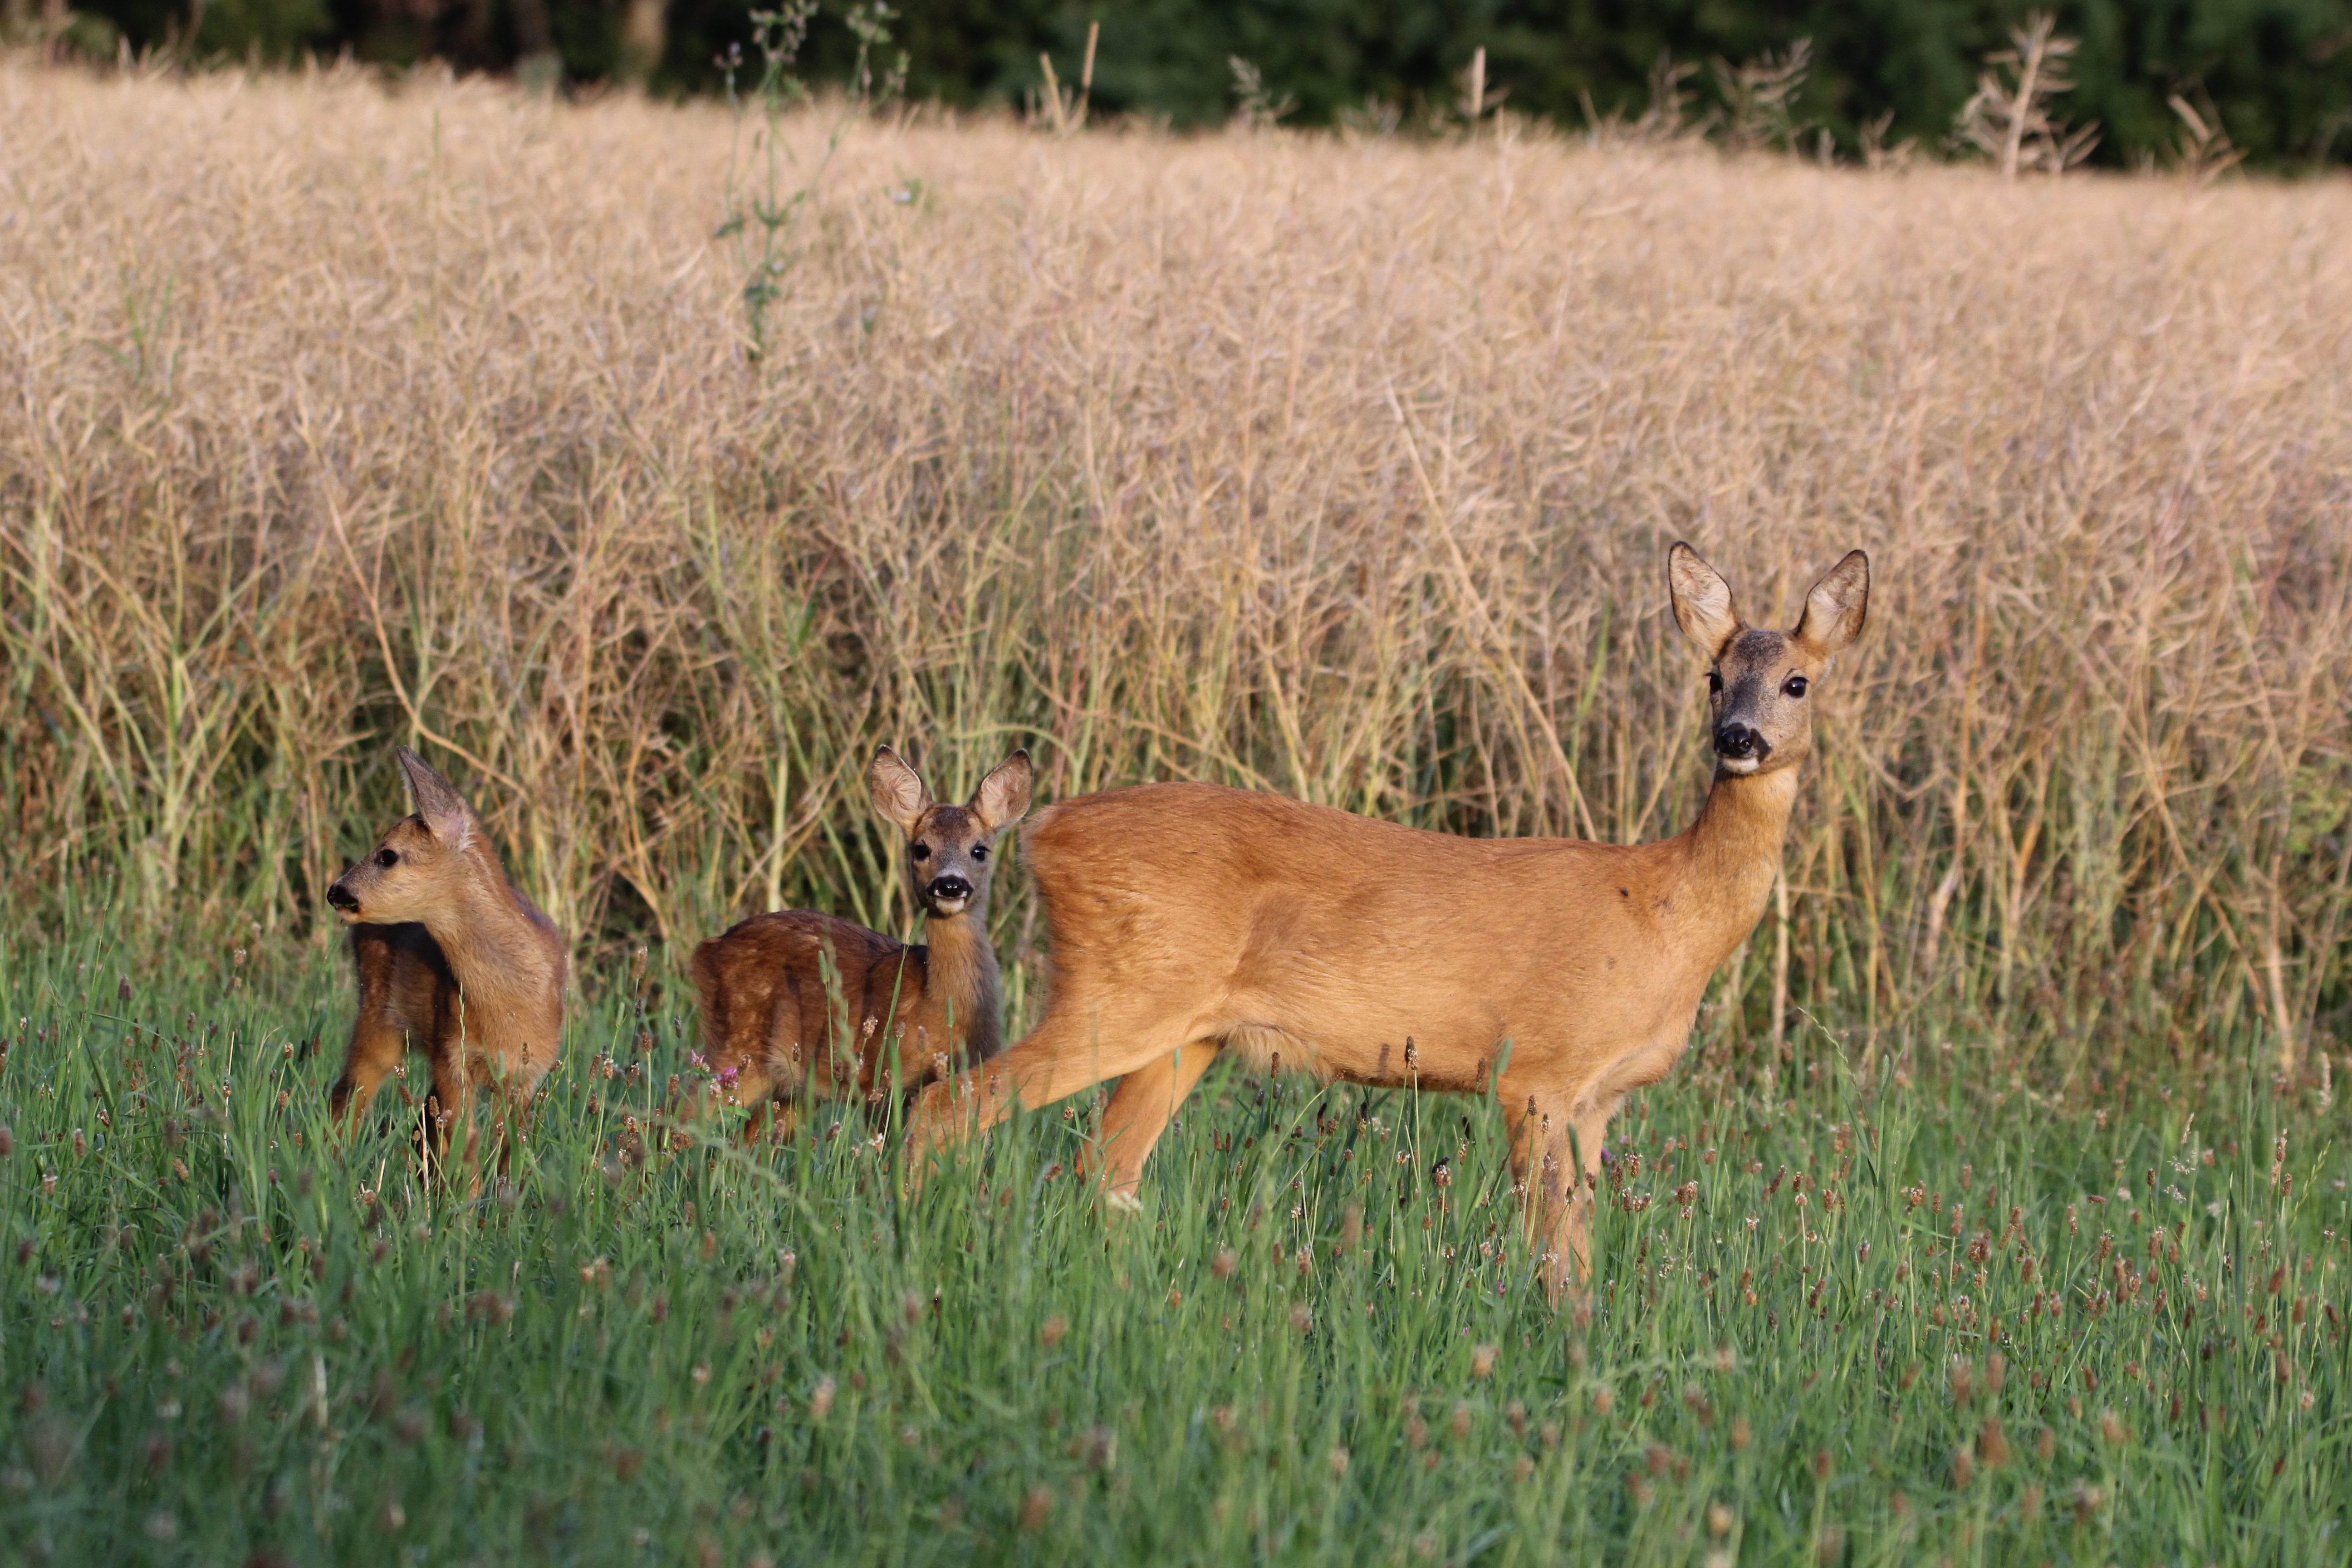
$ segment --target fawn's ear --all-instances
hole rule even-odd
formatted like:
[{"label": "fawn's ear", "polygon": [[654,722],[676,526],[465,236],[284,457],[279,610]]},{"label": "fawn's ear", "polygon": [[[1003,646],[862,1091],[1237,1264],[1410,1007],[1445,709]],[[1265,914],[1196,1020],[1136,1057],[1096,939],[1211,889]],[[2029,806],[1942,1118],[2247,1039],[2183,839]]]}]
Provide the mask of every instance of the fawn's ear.
[{"label": "fawn's ear", "polygon": [[436,838],[452,849],[463,849],[469,842],[475,820],[469,805],[446,779],[406,746],[396,746],[396,753],[415,812]]},{"label": "fawn's ear", "polygon": [[1668,567],[1670,595],[1675,619],[1685,635],[1714,660],[1745,627],[1727,583],[1686,543],[1678,542],[1669,550]]},{"label": "fawn's ear", "polygon": [[1804,610],[1791,637],[1817,658],[1826,658],[1851,644],[1864,627],[1868,595],[1868,564],[1864,552],[1856,550],[1850,552],[1809,591]]},{"label": "fawn's ear", "polygon": [[880,746],[870,766],[868,779],[870,800],[877,814],[909,835],[932,801],[920,776],[887,746]]},{"label": "fawn's ear", "polygon": [[982,781],[969,806],[991,832],[1000,832],[1019,820],[1029,808],[1034,783],[1034,765],[1025,749],[1016,750]]}]

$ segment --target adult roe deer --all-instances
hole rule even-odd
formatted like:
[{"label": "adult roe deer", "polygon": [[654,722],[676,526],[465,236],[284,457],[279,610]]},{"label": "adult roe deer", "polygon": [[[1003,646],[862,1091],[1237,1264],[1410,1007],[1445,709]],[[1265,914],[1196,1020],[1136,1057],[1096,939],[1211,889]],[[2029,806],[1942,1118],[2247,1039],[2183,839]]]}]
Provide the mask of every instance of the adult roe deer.
[{"label": "adult roe deer", "polygon": [[512,886],[480,820],[447,780],[404,745],[394,749],[415,812],[393,825],[373,850],[329,888],[326,898],[349,928],[360,996],[343,1073],[331,1091],[330,1107],[337,1121],[357,1123],[384,1079],[415,1046],[428,1054],[433,1077],[419,1142],[428,1164],[445,1156],[451,1122],[466,1122],[467,1156],[473,1154],[472,1097],[478,1088],[490,1088],[499,1098],[502,1121],[511,1121],[557,1059],[562,1017],[567,945],[547,915]]},{"label": "adult roe deer", "polygon": [[985,923],[996,840],[1026,813],[1034,780],[1028,752],[1017,749],[983,779],[967,805],[935,803],[919,773],[887,746],[879,748],[867,773],[871,804],[907,837],[907,871],[917,904],[926,912],[928,944],[912,947],[845,920],[810,910],[770,912],[749,918],[697,948],[690,965],[702,1005],[705,1061],[725,1102],[753,1108],[744,1133],[756,1136],[761,1111],[771,1100],[782,1110],[803,1099],[873,1091],[898,1056],[896,1087],[909,1089],[948,1068],[992,1058],[1000,1047],[999,967]]},{"label": "adult roe deer", "polygon": [[1706,981],[1759,921],[1773,881],[1811,729],[1809,687],[1864,627],[1868,587],[1866,557],[1852,552],[1813,586],[1793,632],[1749,628],[1726,582],[1686,544],[1669,551],[1668,580],[1676,622],[1707,656],[1715,779],[1696,824],[1667,841],[1628,847],[1552,839],[1479,840],[1426,832],[1270,795],[1202,784],[1145,784],[1065,801],[1041,813],[1026,840],[1053,936],[1054,975],[1046,1015],[1033,1033],[976,1075],[925,1089],[909,1132],[919,1179],[926,1152],[1024,1107],[1045,1106],[1110,1077],[1126,1075],[1104,1118],[1108,1193],[1129,1197],[1152,1145],[1200,1076],[1222,1050],[1369,1086],[1485,1091],[1494,1068],[1510,1126],[1514,1178],[1554,1299],[1588,1278],[1590,1209],[1606,1125],[1629,1091],[1661,1079],[1685,1048]]}]

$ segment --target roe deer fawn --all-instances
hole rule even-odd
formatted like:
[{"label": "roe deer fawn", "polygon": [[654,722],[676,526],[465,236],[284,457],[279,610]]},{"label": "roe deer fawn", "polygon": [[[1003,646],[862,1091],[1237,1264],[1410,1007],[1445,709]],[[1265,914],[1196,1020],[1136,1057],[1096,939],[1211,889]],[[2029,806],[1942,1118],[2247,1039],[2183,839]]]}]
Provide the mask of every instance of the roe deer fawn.
[{"label": "roe deer fawn", "polygon": [[769,912],[747,919],[697,949],[690,964],[702,1005],[706,1063],[725,1102],[753,1108],[744,1135],[756,1137],[766,1101],[784,1110],[800,1100],[877,1091],[888,1078],[894,1047],[899,1058],[896,1088],[909,1089],[949,1068],[992,1058],[1000,1047],[999,968],[985,922],[998,837],[1026,813],[1034,777],[1027,752],[1016,750],[984,778],[967,806],[934,803],[919,775],[887,747],[879,748],[867,774],[875,811],[906,835],[908,876],[917,902],[927,915],[928,945],[909,946],[845,920],[809,910]]},{"label": "roe deer fawn", "polygon": [[1172,1111],[1221,1049],[1365,1085],[1484,1092],[1495,1068],[1512,1136],[1512,1169],[1549,1291],[1556,1300],[1588,1278],[1590,1208],[1606,1125],[1629,1091],[1661,1079],[1685,1047],[1706,980],[1758,922],[1772,884],[1811,730],[1810,686],[1864,627],[1868,591],[1865,556],[1852,552],[1809,592],[1799,625],[1789,634],[1747,626],[1724,580],[1685,544],[1670,550],[1667,576],[1676,622],[1707,656],[1715,779],[1697,823],[1675,838],[1631,847],[1558,839],[1477,840],[1425,832],[1274,795],[1196,783],[1140,785],[1061,802],[1040,814],[1026,840],[1054,940],[1049,1010],[1031,1035],[975,1074],[927,1088],[911,1120],[917,1180],[925,1152],[1024,1107],[1046,1105],[1113,1076],[1127,1075],[1104,1118],[1109,1191],[1128,1195]]},{"label": "roe deer fawn", "polygon": [[557,1059],[562,1016],[567,945],[547,915],[511,885],[483,826],[448,781],[404,746],[394,748],[415,811],[391,826],[373,850],[327,889],[327,900],[348,926],[361,995],[343,1073],[331,1091],[330,1108],[338,1121],[358,1121],[383,1080],[414,1045],[428,1053],[433,1079],[419,1140],[428,1165],[445,1156],[451,1122],[466,1123],[467,1160],[475,1152],[470,1104],[476,1088],[490,1087],[500,1100],[501,1124],[511,1121]]}]

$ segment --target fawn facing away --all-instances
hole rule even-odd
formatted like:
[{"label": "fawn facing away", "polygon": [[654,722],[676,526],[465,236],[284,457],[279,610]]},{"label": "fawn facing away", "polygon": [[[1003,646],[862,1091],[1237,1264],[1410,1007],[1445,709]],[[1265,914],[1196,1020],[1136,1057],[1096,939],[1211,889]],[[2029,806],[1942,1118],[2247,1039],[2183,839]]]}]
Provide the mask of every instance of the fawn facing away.
[{"label": "fawn facing away", "polygon": [[1811,590],[1793,632],[1749,628],[1727,583],[1685,543],[1669,552],[1668,579],[1676,622],[1707,656],[1715,779],[1697,823],[1675,838],[1631,847],[1558,839],[1479,840],[1426,832],[1274,795],[1202,784],[1151,784],[1065,801],[1041,813],[1026,841],[1053,937],[1054,975],[1046,1014],[1032,1034],[978,1073],[928,1087],[912,1117],[916,1177],[927,1152],[1024,1107],[1045,1106],[1108,1078],[1126,1075],[1104,1118],[1107,1188],[1130,1197],[1150,1148],[1201,1074],[1222,1051],[1370,1086],[1501,1093],[1511,1131],[1513,1172],[1548,1289],[1556,1299],[1588,1278],[1590,1211],[1606,1125],[1629,1091],[1661,1079],[1684,1050],[1706,980],[1758,922],[1773,881],[1811,729],[1810,686],[1864,627],[1867,593],[1866,558],[1851,552]]},{"label": "fawn facing away", "polygon": [[911,1089],[949,1069],[987,1059],[1000,1049],[999,969],[985,921],[998,837],[1027,811],[1034,778],[1028,752],[1018,749],[985,777],[967,805],[935,803],[917,773],[887,746],[879,749],[867,773],[871,804],[907,837],[907,870],[916,900],[927,916],[928,945],[909,946],[848,921],[810,910],[773,911],[749,918],[697,948],[690,965],[702,1004],[705,1062],[725,1103],[752,1107],[744,1135],[756,1136],[767,1101],[778,1104],[780,1132],[788,1109],[804,1099],[877,1093],[892,1087],[892,1056],[898,1058],[896,1088]]},{"label": "fawn facing away", "polygon": [[355,1123],[413,1045],[427,1052],[433,1078],[419,1136],[428,1164],[445,1156],[451,1124],[465,1123],[468,1161],[476,1149],[470,1111],[475,1089],[488,1087],[499,1098],[502,1126],[520,1110],[557,1058],[562,1016],[567,944],[547,915],[512,886],[481,822],[449,782],[404,746],[395,748],[415,813],[394,823],[372,851],[330,888],[326,898],[350,929],[360,996],[343,1073],[330,1093],[335,1118]]}]

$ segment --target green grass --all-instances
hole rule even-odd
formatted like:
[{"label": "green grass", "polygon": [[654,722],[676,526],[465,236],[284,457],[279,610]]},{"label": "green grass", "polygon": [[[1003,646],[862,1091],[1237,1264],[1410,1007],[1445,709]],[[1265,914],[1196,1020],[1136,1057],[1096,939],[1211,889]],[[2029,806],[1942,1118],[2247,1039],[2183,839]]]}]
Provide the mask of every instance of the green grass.
[{"label": "green grass", "polygon": [[248,955],[148,957],[152,939],[90,913],[75,939],[0,938],[7,1048],[0,1086],[5,1435],[0,1442],[0,1558],[101,1563],[1398,1562],[2317,1563],[2347,1555],[2347,1173],[2339,1110],[2225,1079],[2076,1111],[1985,1080],[1966,1041],[1864,1078],[1816,1030],[1778,1065],[1717,1043],[1622,1119],[1597,1237],[1602,1278],[1588,1311],[1552,1311],[1517,1239],[1492,1104],[1213,1076],[1153,1161],[1142,1217],[1108,1222],[1070,1171],[1097,1101],[1029,1118],[903,1205],[887,1127],[822,1114],[799,1143],[746,1157],[716,1134],[629,1150],[687,1060],[691,1020],[642,1005],[627,973],[594,975],[528,1145],[478,1201],[419,1190],[393,1122],[330,1150],[322,1107],[349,1016],[341,954],[257,938]]}]

